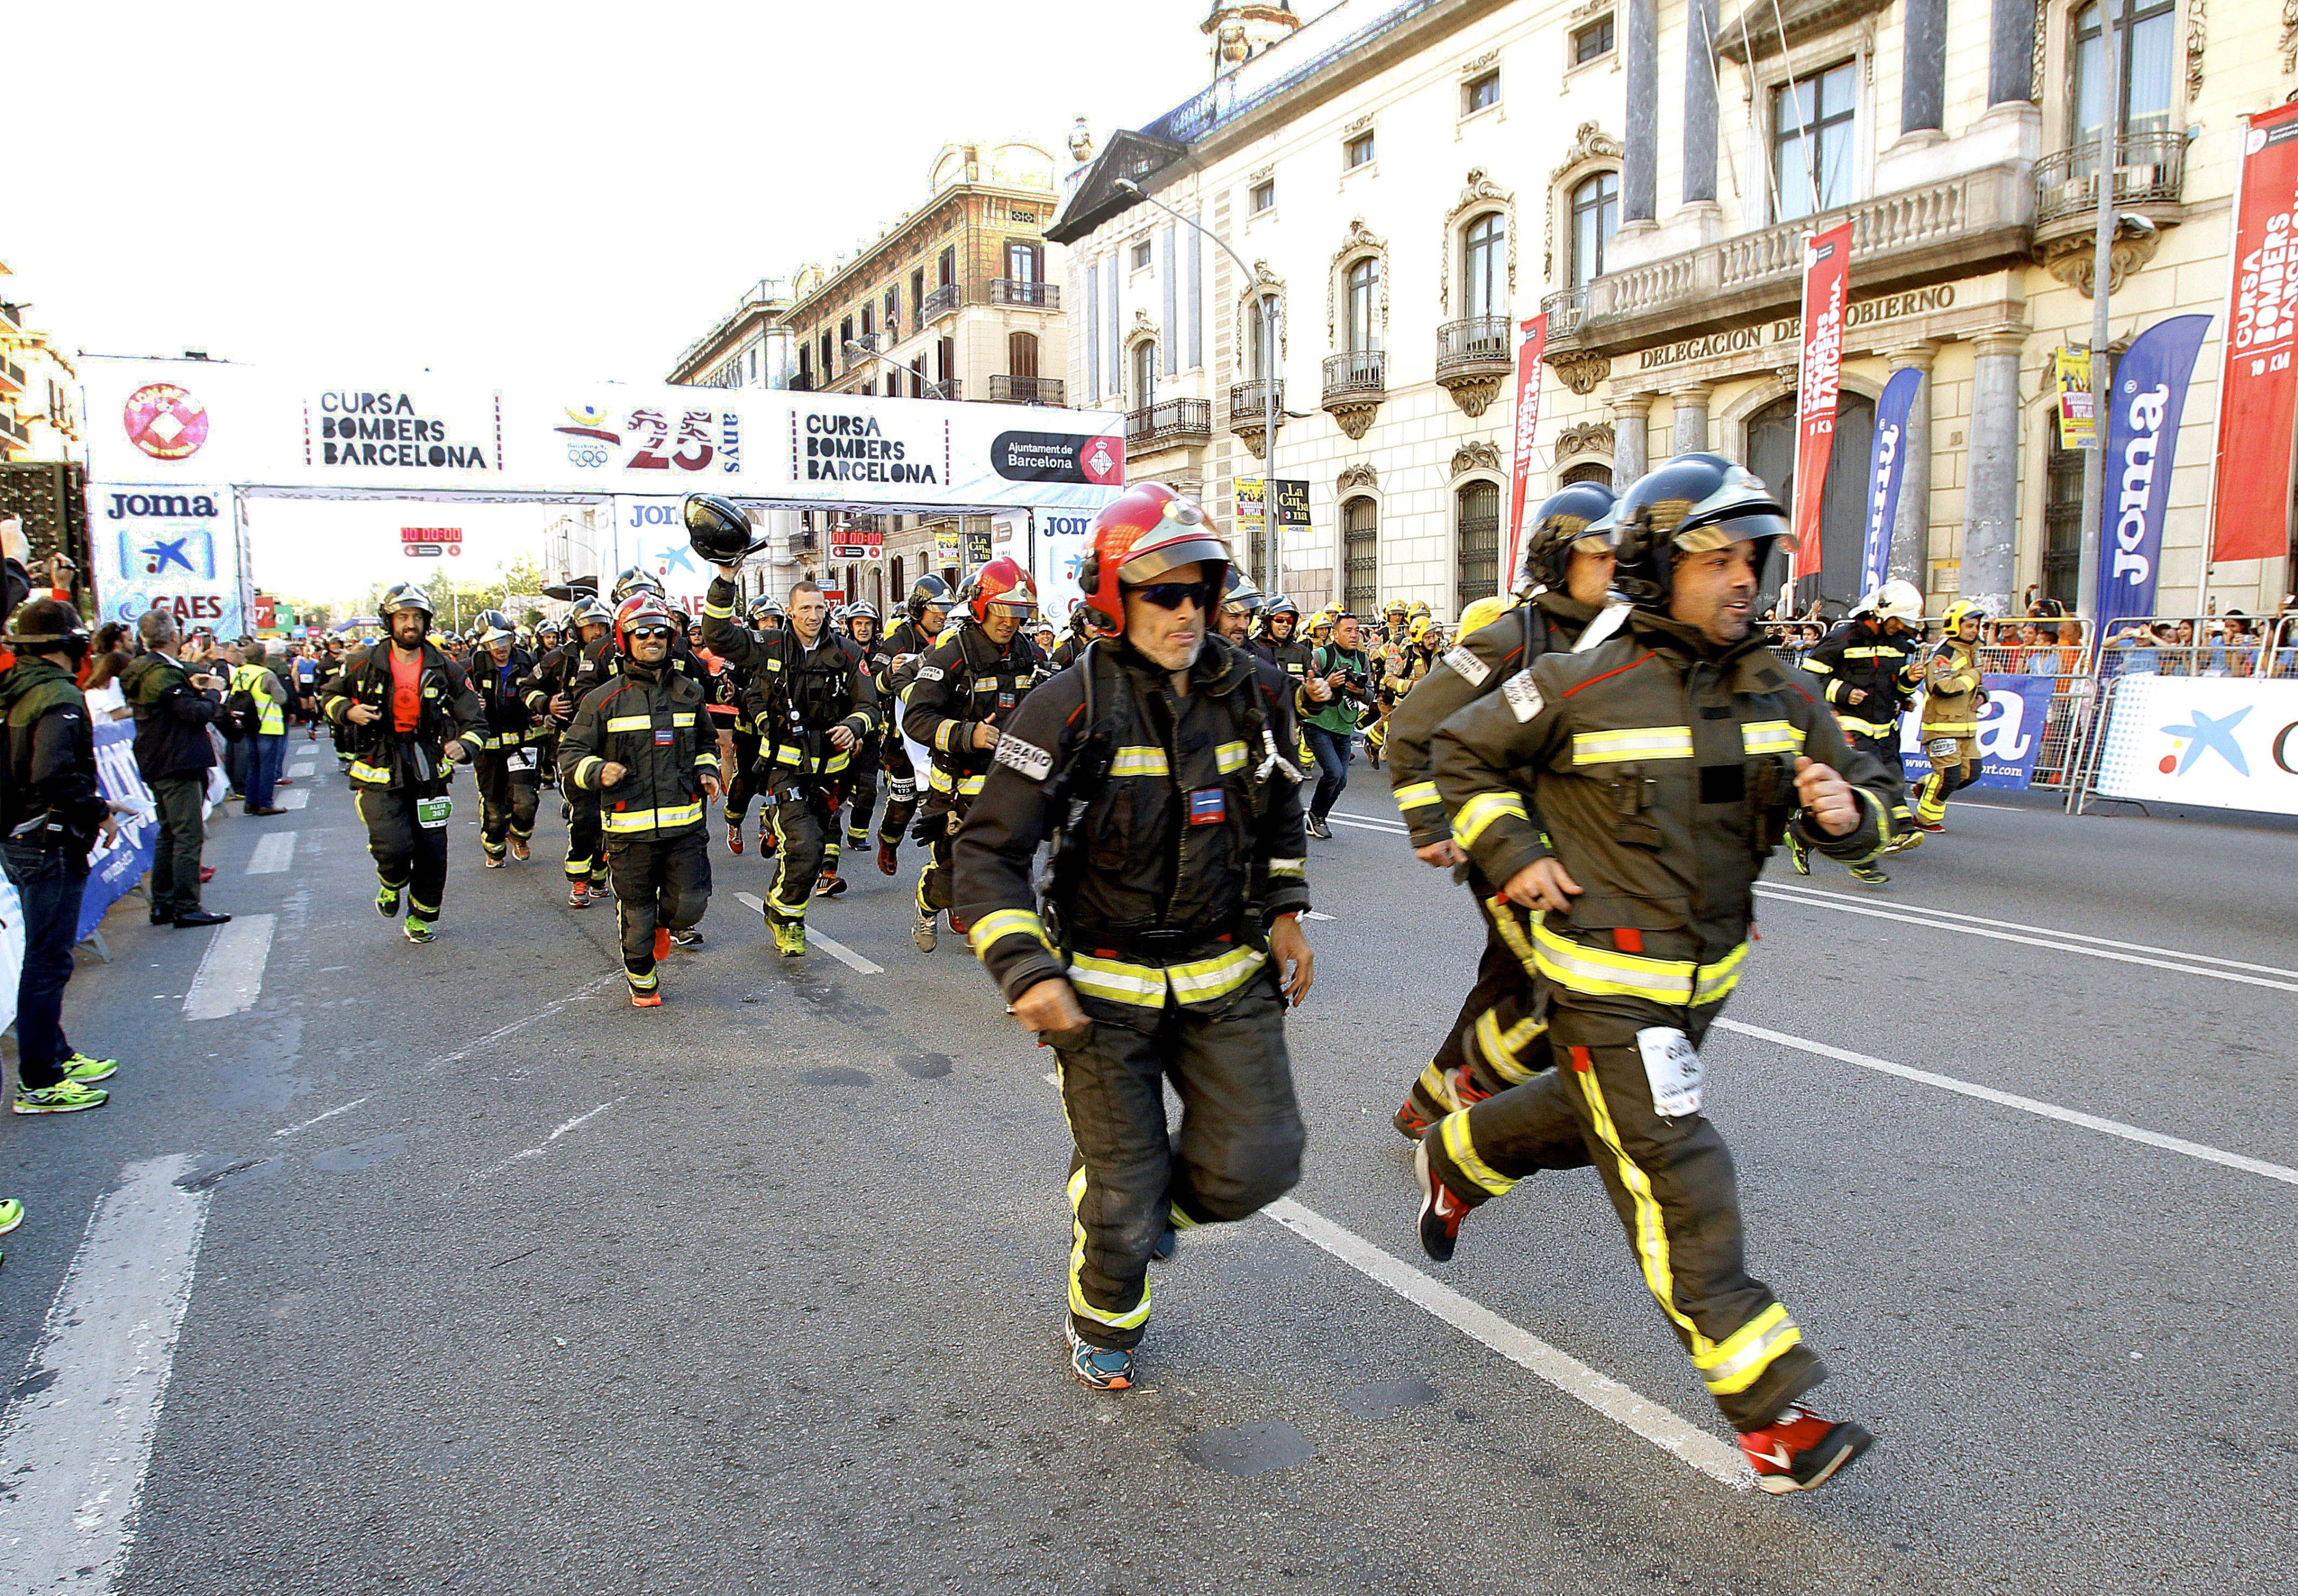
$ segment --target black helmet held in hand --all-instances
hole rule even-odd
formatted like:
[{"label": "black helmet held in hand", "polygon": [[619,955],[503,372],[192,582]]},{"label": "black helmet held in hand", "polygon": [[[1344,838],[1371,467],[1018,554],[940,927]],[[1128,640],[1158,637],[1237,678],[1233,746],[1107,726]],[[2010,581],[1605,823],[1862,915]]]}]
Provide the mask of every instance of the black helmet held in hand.
[{"label": "black helmet held in hand", "polygon": [[1676,556],[1750,542],[1759,576],[1773,542],[1789,533],[1786,512],[1763,481],[1739,465],[1714,453],[1698,452],[1677,456],[1633,483],[1615,504],[1615,588],[1638,608],[1664,608],[1671,589]]},{"label": "black helmet held in hand", "polygon": [[764,531],[752,526],[741,509],[727,497],[713,493],[687,494],[682,504],[682,515],[693,551],[713,566],[733,566],[765,547],[769,540]]},{"label": "black helmet held in hand", "polygon": [[1517,575],[1516,591],[1523,594],[1539,587],[1558,591],[1564,591],[1573,545],[1588,536],[1608,537],[1609,520],[1616,500],[1609,487],[1595,483],[1574,483],[1558,491],[1539,505]]}]

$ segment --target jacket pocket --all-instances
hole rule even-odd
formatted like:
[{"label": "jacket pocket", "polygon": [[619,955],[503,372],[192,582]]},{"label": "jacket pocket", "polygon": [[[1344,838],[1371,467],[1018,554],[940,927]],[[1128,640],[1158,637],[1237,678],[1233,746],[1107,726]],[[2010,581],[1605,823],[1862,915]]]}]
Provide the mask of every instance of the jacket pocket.
[{"label": "jacket pocket", "polygon": [[1583,930],[1628,928],[1645,930],[1668,930],[1686,928],[1690,922],[1688,899],[1681,897],[1633,897],[1605,894],[1591,890],[1573,898],[1569,924]]}]

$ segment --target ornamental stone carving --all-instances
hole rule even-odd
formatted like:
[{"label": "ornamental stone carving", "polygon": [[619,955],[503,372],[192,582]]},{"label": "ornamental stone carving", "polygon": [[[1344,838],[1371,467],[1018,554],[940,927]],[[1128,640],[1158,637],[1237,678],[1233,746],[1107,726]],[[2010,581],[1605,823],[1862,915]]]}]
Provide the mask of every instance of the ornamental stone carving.
[{"label": "ornamental stone carving", "polygon": [[1377,491],[1379,485],[1376,467],[1369,463],[1358,463],[1343,467],[1335,479],[1335,496],[1357,489],[1367,489]]},{"label": "ornamental stone carving", "polygon": [[1585,396],[1608,378],[1610,373],[1610,360],[1605,356],[1575,350],[1550,352],[1547,361],[1574,393]]},{"label": "ornamental stone carving", "polygon": [[1440,262],[1440,320],[1450,319],[1450,291],[1455,274],[1452,265],[1453,247],[1473,211],[1497,208],[1502,213],[1506,236],[1506,263],[1507,283],[1511,297],[1515,289],[1517,272],[1517,233],[1513,191],[1492,182],[1485,167],[1470,168],[1461,196],[1446,218]]},{"label": "ornamental stone carving", "polygon": [[1615,446],[1615,429],[1611,423],[1595,422],[1567,426],[1559,434],[1554,446],[1554,456],[1558,460],[1583,453],[1611,454]]},{"label": "ornamental stone carving", "polygon": [[1327,275],[1327,347],[1337,347],[1335,339],[1340,287],[1344,268],[1368,254],[1378,260],[1377,327],[1373,330],[1377,348],[1384,341],[1388,317],[1389,276],[1385,238],[1371,233],[1361,215],[1352,219],[1348,236],[1332,258]]},{"label": "ornamental stone carving", "polygon": [[1542,283],[1555,281],[1554,261],[1558,187],[1575,169],[1591,161],[1624,159],[1624,147],[1621,141],[1604,133],[1598,123],[1590,121],[1580,124],[1573,144],[1552,171],[1549,182],[1550,193],[1544,221]]},{"label": "ornamental stone carving", "polygon": [[1503,468],[1500,451],[1493,442],[1484,440],[1472,440],[1464,443],[1457,450],[1451,459],[1451,475],[1456,478],[1477,470],[1498,472]]},{"label": "ornamental stone carving", "polygon": [[[2054,277],[2087,297],[2093,297],[2095,263],[2094,236],[2088,233],[2056,240],[2042,246],[2043,264]],[[2138,233],[2118,220],[2116,235],[2110,247],[2110,294],[2120,291],[2131,273],[2143,268],[2153,258],[2162,238],[2158,229]]]},{"label": "ornamental stone carving", "polygon": [[1376,416],[1381,404],[1377,399],[1327,401],[1323,407],[1351,441],[1360,441]]},{"label": "ornamental stone carving", "polygon": [[1501,378],[1454,376],[1447,378],[1440,378],[1458,407],[1467,416],[1473,418],[1481,417],[1498,395],[1501,386]]}]

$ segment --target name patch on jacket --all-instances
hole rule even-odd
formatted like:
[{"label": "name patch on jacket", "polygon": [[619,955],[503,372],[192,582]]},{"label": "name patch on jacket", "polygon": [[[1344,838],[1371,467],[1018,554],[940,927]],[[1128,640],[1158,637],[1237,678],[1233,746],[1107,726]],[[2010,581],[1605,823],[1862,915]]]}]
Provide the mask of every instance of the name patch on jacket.
[{"label": "name patch on jacket", "polygon": [[1465,645],[1454,645],[1442,654],[1442,658],[1454,672],[1472,685],[1481,687],[1489,677],[1491,667]]},{"label": "name patch on jacket", "polygon": [[1502,686],[1502,693],[1515,718],[1520,723],[1528,723],[1544,708],[1544,699],[1527,669],[1512,676]]},{"label": "name patch on jacket", "polygon": [[922,682],[938,681],[944,679],[945,672],[941,666],[926,666],[920,668],[916,674],[916,680]]},{"label": "name patch on jacket", "polygon": [[671,728],[664,727],[654,728],[653,738],[655,747],[669,747],[673,745],[674,734]]},{"label": "name patch on jacket", "polygon": [[1189,795],[1189,825],[1194,826],[1218,824],[1226,819],[1225,790],[1219,787],[1194,790]]},{"label": "name patch on jacket", "polygon": [[1031,781],[1041,782],[1050,775],[1054,763],[1052,753],[1007,733],[1000,737],[994,757],[996,763],[1008,766]]}]

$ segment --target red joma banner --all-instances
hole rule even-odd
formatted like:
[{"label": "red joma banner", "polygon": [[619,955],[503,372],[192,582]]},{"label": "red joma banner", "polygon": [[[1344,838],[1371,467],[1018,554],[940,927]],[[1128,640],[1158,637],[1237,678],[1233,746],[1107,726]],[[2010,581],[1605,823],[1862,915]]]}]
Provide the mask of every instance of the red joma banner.
[{"label": "red joma banner", "polygon": [[2298,103],[2279,105],[2249,120],[2240,178],[2214,469],[2211,559],[2223,560],[2278,557],[2287,549],[2294,410],[2298,409],[2298,373],[2293,370],[2294,344],[2298,344]]},{"label": "red joma banner", "polygon": [[1805,253],[1793,525],[1795,548],[1790,575],[1796,581],[1821,574],[1821,512],[1837,417],[1852,226],[1847,221],[1807,239]]},{"label": "red joma banner", "polygon": [[1509,591],[1515,581],[1530,479],[1531,461],[1538,419],[1543,355],[1548,318],[1544,311],[1522,323],[1517,383],[1511,483],[1511,507],[1505,562],[1498,575],[1497,591]]}]

